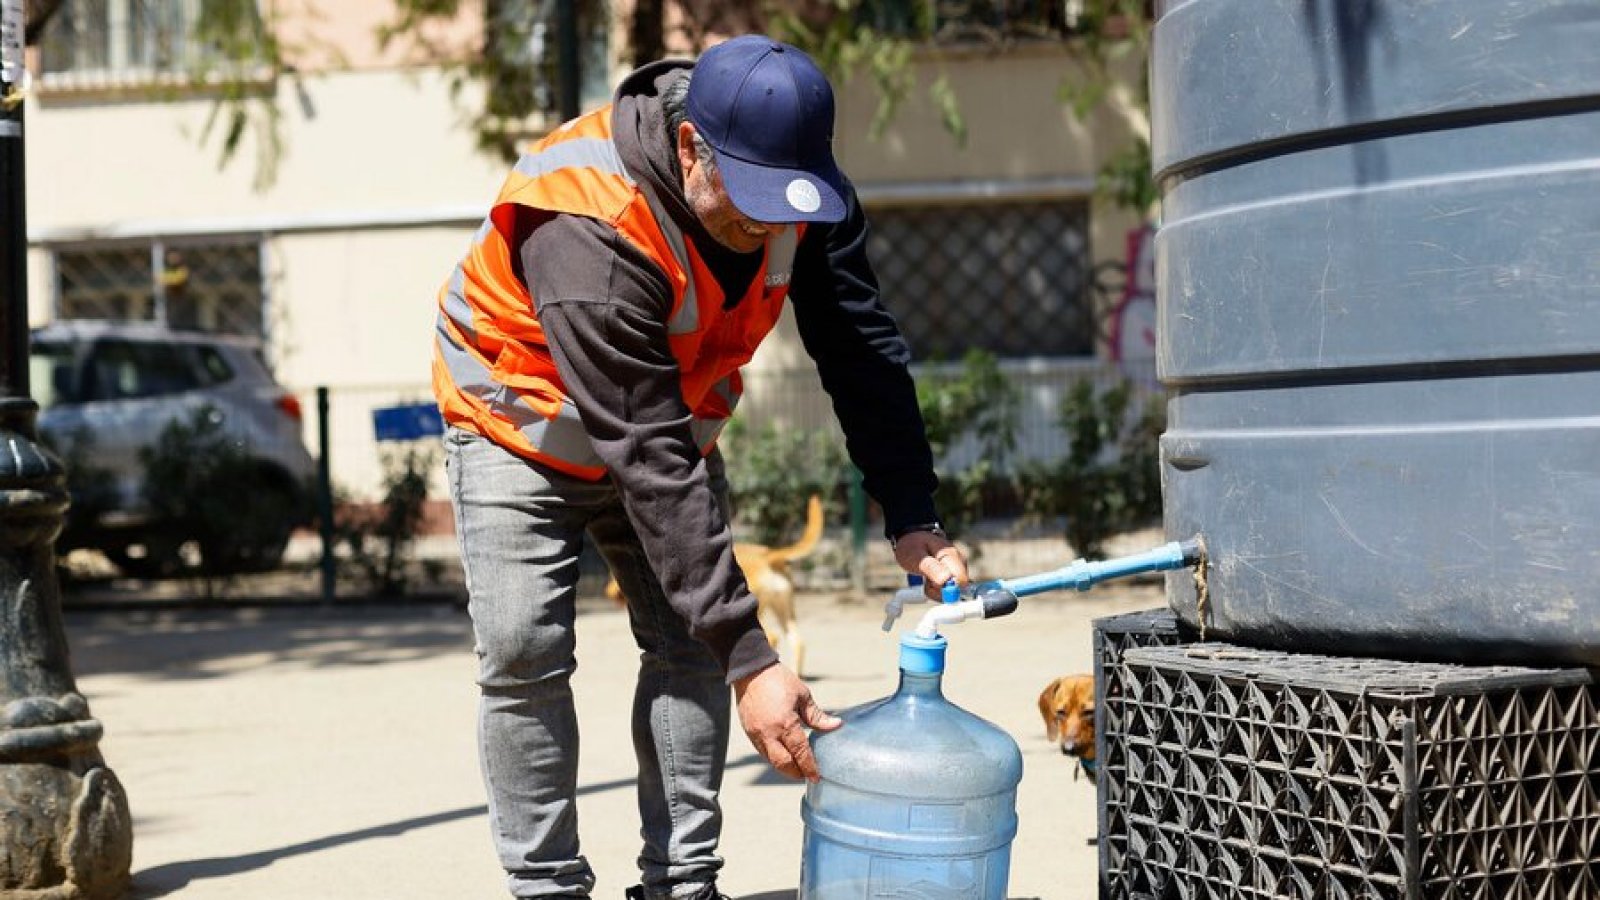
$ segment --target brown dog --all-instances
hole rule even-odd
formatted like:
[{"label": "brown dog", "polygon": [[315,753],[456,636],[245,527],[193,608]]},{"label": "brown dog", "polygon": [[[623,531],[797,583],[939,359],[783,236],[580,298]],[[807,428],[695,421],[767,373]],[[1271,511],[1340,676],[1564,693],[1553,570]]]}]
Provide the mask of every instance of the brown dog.
[{"label": "brown dog", "polygon": [[1059,746],[1061,753],[1079,759],[1080,767],[1093,775],[1095,762],[1095,688],[1093,675],[1066,675],[1051,681],[1040,694],[1038,700],[1039,710],[1045,724],[1048,739]]},{"label": "brown dog", "polygon": [[[754,543],[736,543],[733,548],[736,561],[758,603],[758,616],[770,645],[776,650],[781,642],[786,641],[793,669],[798,676],[803,673],[804,643],[798,628],[794,597],[794,587],[788,564],[813,552],[822,537],[824,523],[820,496],[812,495],[808,500],[805,526],[800,539],[792,545],[776,548]],[[616,579],[612,577],[605,589],[605,594],[620,606],[626,603]]]}]

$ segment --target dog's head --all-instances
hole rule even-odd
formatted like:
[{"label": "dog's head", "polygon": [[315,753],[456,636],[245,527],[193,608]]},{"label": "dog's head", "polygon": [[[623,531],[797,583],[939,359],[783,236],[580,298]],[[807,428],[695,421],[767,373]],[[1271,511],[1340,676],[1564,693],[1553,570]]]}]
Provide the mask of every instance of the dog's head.
[{"label": "dog's head", "polygon": [[1093,762],[1095,758],[1095,732],[1094,717],[1095,707],[1094,680],[1092,675],[1069,675],[1052,680],[1039,696],[1039,707],[1049,740],[1057,744],[1063,754],[1076,757],[1084,762]]}]

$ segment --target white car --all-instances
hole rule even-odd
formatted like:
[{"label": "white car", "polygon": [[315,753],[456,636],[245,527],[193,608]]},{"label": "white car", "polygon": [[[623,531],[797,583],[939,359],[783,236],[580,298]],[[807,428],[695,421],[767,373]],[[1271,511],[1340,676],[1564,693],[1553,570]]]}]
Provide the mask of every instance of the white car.
[{"label": "white car", "polygon": [[[129,575],[160,578],[182,571],[185,547],[197,550],[203,570],[217,575],[277,568],[293,528],[307,521],[316,465],[303,441],[299,400],[275,382],[255,342],[230,336],[173,331],[150,324],[70,321],[43,326],[32,334],[30,375],[33,395],[40,405],[40,437],[66,462],[73,503],[57,551],[87,547],[99,550]],[[219,529],[164,519],[153,507],[146,486],[150,455],[172,423],[198,423],[225,444],[248,489],[248,513],[240,517],[241,527]]]}]

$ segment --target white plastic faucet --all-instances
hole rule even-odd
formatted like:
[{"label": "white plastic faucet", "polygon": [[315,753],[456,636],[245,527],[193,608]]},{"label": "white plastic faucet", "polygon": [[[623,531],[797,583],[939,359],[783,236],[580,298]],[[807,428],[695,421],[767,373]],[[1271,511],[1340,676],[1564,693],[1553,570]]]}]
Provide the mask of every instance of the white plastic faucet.
[{"label": "white plastic faucet", "polygon": [[961,600],[962,590],[952,579],[941,587],[942,601],[924,614],[915,629],[915,634],[921,638],[930,639],[939,635],[939,628],[972,619],[985,617],[985,605],[982,599]]},{"label": "white plastic faucet", "polygon": [[940,627],[957,624],[966,620],[984,618],[984,603],[980,600],[968,600],[964,601],[943,603],[927,611],[917,625],[915,632],[919,637],[930,638],[938,636]]},{"label": "white plastic faucet", "polygon": [[897,591],[885,604],[885,618],[881,628],[885,632],[890,632],[894,624],[902,614],[906,605],[928,601],[923,589],[924,579],[921,575],[909,574],[906,577],[908,586]]}]

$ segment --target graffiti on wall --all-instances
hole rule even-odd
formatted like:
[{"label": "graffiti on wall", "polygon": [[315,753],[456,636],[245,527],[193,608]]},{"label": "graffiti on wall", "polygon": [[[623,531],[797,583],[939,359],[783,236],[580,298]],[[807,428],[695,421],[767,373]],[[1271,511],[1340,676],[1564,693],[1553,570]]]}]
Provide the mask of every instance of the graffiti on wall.
[{"label": "graffiti on wall", "polygon": [[1113,361],[1129,376],[1138,380],[1154,382],[1157,341],[1157,311],[1155,285],[1155,226],[1147,224],[1128,233],[1125,273],[1124,291],[1110,313],[1109,351]]}]

